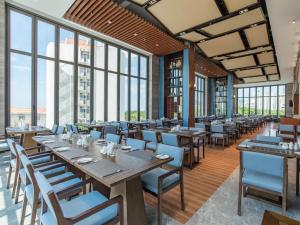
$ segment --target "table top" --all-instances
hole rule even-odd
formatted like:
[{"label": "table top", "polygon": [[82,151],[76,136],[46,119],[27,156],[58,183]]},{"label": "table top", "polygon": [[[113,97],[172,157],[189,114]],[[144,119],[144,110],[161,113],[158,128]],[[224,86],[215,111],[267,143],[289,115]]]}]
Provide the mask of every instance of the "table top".
[{"label": "table top", "polygon": [[195,137],[203,135],[205,135],[208,133],[205,131],[199,131],[187,129],[178,131],[171,131],[171,128],[161,127],[163,128],[160,128],[148,129],[154,131],[157,133],[172,133],[182,137],[189,137],[187,138]]},{"label": "table top", "polygon": [[82,126],[88,128],[95,128],[104,127],[106,125],[110,125],[107,123],[98,123],[94,124],[88,123],[79,123],[75,124],[78,126]]},{"label": "table top", "polygon": [[37,133],[41,133],[48,132],[51,130],[45,127],[39,126],[32,126],[27,129],[25,128],[15,127],[7,127],[6,130],[7,134],[10,135],[22,134]]},{"label": "table top", "polygon": [[246,140],[240,143],[237,147],[238,150],[243,151],[249,151],[263,153],[268,154],[277,155],[290,158],[300,158],[300,151],[296,151],[287,149],[282,149],[282,148],[278,143],[261,141],[256,140],[252,140],[246,139]]},{"label": "table top", "polygon": [[[154,153],[148,150],[142,151],[124,151],[118,148],[116,156],[112,157],[99,153],[104,146],[93,142],[89,143],[88,147],[84,148],[68,141],[62,139],[61,135],[48,135],[50,136],[32,137],[36,142],[52,150],[56,155],[85,173],[108,187],[111,187],[139,176],[153,169],[161,166],[171,161],[172,158],[161,160],[156,158]],[[96,160],[88,164],[78,164],[74,157],[91,157]],[[63,151],[57,151],[57,147],[70,147],[71,150]],[[122,171],[113,175],[105,177],[104,176],[117,170],[122,170]],[[54,140],[54,143],[42,143],[46,140]]]}]

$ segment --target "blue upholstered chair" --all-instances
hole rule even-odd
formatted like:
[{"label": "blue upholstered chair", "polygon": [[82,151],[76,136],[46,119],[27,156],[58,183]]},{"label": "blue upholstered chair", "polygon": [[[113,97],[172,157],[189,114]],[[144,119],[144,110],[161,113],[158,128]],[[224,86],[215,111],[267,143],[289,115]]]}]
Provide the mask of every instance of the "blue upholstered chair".
[{"label": "blue upholstered chair", "polygon": [[67,133],[68,132],[69,132],[73,133],[72,126],[71,124],[66,124]]},{"label": "blue upholstered chair", "polygon": [[279,124],[277,136],[284,138],[282,139],[286,139],[290,140],[295,141],[297,136],[296,133],[295,129],[295,125],[285,124]]},{"label": "blue upholstered chair", "polygon": [[257,135],[255,139],[255,140],[269,142],[277,143],[277,144],[283,141],[283,138],[282,137],[278,137],[277,135],[277,137],[271,136]]},{"label": "blue upholstered chair", "polygon": [[119,124],[119,131],[122,137],[123,135],[125,138],[129,137],[133,137],[134,139],[136,132],[137,134],[137,129],[136,129],[132,126],[129,125],[128,122],[124,121],[120,121]]},{"label": "blue upholstered chair", "polygon": [[72,131],[74,134],[78,134],[79,132],[77,126],[72,124],[71,126],[72,130]]},{"label": "blue upholstered chair", "polygon": [[56,134],[58,126],[57,124],[53,124],[51,131],[52,134]]},{"label": "blue upholstered chair", "polygon": [[297,125],[296,131],[299,135],[300,131],[300,125]]},{"label": "blue upholstered chair", "polygon": [[300,169],[300,159],[298,158],[297,157],[296,168],[296,195],[299,196],[299,183]]},{"label": "blue upholstered chair", "polygon": [[[176,134],[168,133],[162,133],[161,135],[163,144],[178,147],[180,147],[180,143],[177,135]],[[192,149],[191,151],[190,147],[183,147],[184,151],[184,153],[189,155],[189,160],[190,168],[192,168]]]},{"label": "blue upholstered chair", "polygon": [[183,164],[184,149],[179,147],[172,146],[163,144],[159,144],[157,150],[157,154],[166,154],[173,158],[167,165],[175,169],[169,170],[162,168],[157,168],[150,171],[142,175],[141,178],[143,189],[158,198],[157,217],[157,225],[161,225],[161,217],[162,199],[162,195],[172,189],[178,185],[180,185],[181,197],[181,208],[183,211],[185,207],[184,202],[183,174],[182,164]]},{"label": "blue upholstered chair", "polygon": [[250,152],[244,151],[241,152],[240,173],[240,179],[238,207],[238,215],[241,215],[241,207],[242,195],[246,196],[248,187],[261,191],[264,191],[268,193],[282,197],[282,211],[284,215],[286,210],[287,192],[287,159],[283,157],[269,154],[265,154],[256,152]]},{"label": "blue upholstered chair", "polygon": [[112,134],[108,133],[105,138],[106,141],[108,142],[112,142],[116,144],[120,144],[121,140],[121,136],[114,134]]},{"label": "blue upholstered chair", "polygon": [[156,151],[157,147],[158,141],[157,135],[155,131],[146,130],[142,130],[142,132],[143,140],[146,141],[146,149],[150,149],[151,150]]},{"label": "blue upholstered chair", "polygon": [[105,137],[107,134],[117,134],[117,131],[118,127],[114,125],[105,125],[103,131]]},{"label": "blue upholstered chair", "polygon": [[145,150],[145,143],[146,145],[145,141],[136,139],[128,138],[127,137],[126,143],[127,145],[132,147],[133,149],[144,150]]},{"label": "blue upholstered chair", "polygon": [[156,127],[163,127],[163,121],[159,119],[159,120],[154,121],[156,122]]},{"label": "blue upholstered chair", "polygon": [[64,133],[64,129],[66,129],[62,126],[58,126],[56,133],[58,135],[63,134]]},{"label": "blue upholstered chair", "polygon": [[4,139],[2,140],[1,138],[0,143],[0,153],[7,151],[11,150],[10,149],[7,143],[6,139]]},{"label": "blue upholstered chair", "polygon": [[205,124],[203,123],[195,123],[195,128],[201,128],[205,130],[206,128]]},{"label": "blue upholstered chair", "polygon": [[[227,144],[229,143],[228,136],[225,132],[224,129],[224,125],[222,124],[212,124],[211,127],[211,143],[218,143],[217,142],[220,138],[222,141],[223,148],[224,148],[225,140]],[[214,139],[214,142],[213,141]]]},{"label": "blue upholstered chair", "polygon": [[[36,215],[39,204],[41,200],[39,193],[40,193],[35,176],[34,175],[34,171],[39,171],[45,174],[49,174],[49,168],[35,167],[25,154],[21,153],[20,158],[23,167],[26,175],[24,186],[25,186],[24,191],[23,208],[22,206],[21,220],[20,225],[23,225],[26,212],[26,209],[28,202],[31,207],[32,211],[31,212],[31,225],[35,224]],[[49,183],[53,185],[54,192],[58,192],[64,189],[68,188],[81,182],[80,176],[74,174],[70,172],[66,172],[56,175],[51,174],[48,180]],[[75,189],[73,194],[78,194],[83,190],[81,189]],[[57,168],[57,167],[53,161],[51,164],[47,164],[52,166],[52,169]]]},{"label": "blue upholstered chair", "polygon": [[44,225],[75,224],[83,224],[87,225],[102,224],[117,224],[124,225],[123,216],[123,198],[119,196],[109,199],[97,191],[94,191],[81,195],[66,202],[59,201],[60,196],[67,197],[69,192],[77,188],[82,187],[91,182],[87,180],[62,191],[56,192],[54,188],[45,177],[43,174],[37,171],[35,175],[38,185],[42,195],[42,206],[48,206],[43,208],[41,215],[41,223]]},{"label": "blue upholstered chair", "polygon": [[91,137],[94,141],[97,140],[101,137],[102,133],[100,131],[92,130],[91,129],[90,134]]}]

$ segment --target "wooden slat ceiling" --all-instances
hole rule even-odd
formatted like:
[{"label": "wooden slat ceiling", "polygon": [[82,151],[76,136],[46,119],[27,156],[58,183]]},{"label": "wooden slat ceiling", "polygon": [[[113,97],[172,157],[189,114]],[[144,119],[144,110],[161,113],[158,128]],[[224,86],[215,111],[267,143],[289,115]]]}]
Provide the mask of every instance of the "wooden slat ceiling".
[{"label": "wooden slat ceiling", "polygon": [[[123,8],[118,4],[111,0],[76,0],[66,13],[64,18],[94,30],[100,32],[147,51],[157,55],[164,55],[176,52],[182,50],[184,47],[183,43],[146,21],[142,18]],[[144,1],[137,1],[142,3]]]},{"label": "wooden slat ceiling", "polygon": [[[259,82],[271,80],[280,80],[280,76],[277,61],[265,0],[190,0],[186,1],[180,0],[131,0],[146,10],[164,26],[167,31],[175,37],[188,41],[195,45],[204,56],[212,60],[236,75],[236,77],[245,82]],[[256,77],[253,76],[257,73]]]}]

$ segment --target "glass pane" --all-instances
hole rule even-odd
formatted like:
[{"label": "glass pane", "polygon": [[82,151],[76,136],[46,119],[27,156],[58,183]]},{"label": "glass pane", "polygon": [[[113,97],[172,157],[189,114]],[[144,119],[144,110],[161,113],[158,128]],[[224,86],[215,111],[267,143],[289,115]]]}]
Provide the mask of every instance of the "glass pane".
[{"label": "glass pane", "polygon": [[250,88],[250,97],[255,97],[256,95],[256,88],[254,87],[255,88]]},{"label": "glass pane", "polygon": [[249,115],[249,98],[244,98],[244,115]]},{"label": "glass pane", "polygon": [[244,88],[244,97],[249,97],[249,88]]},{"label": "glass pane", "polygon": [[53,25],[39,20],[38,23],[38,32],[37,37],[38,55],[40,55],[45,56],[53,58],[55,57],[55,26]]},{"label": "glass pane", "polygon": [[128,111],[128,77],[126,76],[120,76],[120,120],[125,121],[129,120],[128,119],[129,114]]},{"label": "glass pane", "polygon": [[279,95],[281,96],[285,95],[285,85],[280,85],[279,88]]},{"label": "glass pane", "polygon": [[131,120],[133,121],[138,120],[138,79],[136,78],[131,78],[130,98],[131,104],[130,103],[131,109]]},{"label": "glass pane", "polygon": [[264,96],[269,96],[270,94],[270,87],[268,86],[266,87],[264,87]]},{"label": "glass pane", "polygon": [[255,102],[256,99],[252,97],[251,99],[250,97],[250,115],[256,114],[255,113],[255,106],[256,100]]},{"label": "glass pane", "polygon": [[60,29],[60,36],[59,51],[60,59],[62,60],[74,62],[74,33],[68,30],[61,28]]},{"label": "glass pane", "polygon": [[31,52],[32,50],[32,18],[23,14],[19,13],[15,11],[11,10],[10,13],[10,34],[11,38],[10,43],[11,41],[11,48],[14,49],[27,52]]},{"label": "glass pane", "polygon": [[112,71],[117,72],[118,60],[118,52],[117,48],[112,46],[108,46],[108,70]]},{"label": "glass pane", "polygon": [[262,102],[262,98],[260,97],[258,98],[257,99],[257,104],[256,102],[257,106],[257,109],[256,114],[258,115],[262,115],[263,109]]},{"label": "glass pane", "polygon": [[142,57],[141,55],[140,60],[140,76],[144,78],[147,78],[147,59],[146,57]]},{"label": "glass pane", "polygon": [[271,115],[277,115],[277,97],[271,97]]},{"label": "glass pane", "polygon": [[31,124],[31,109],[32,105],[31,96],[31,87],[32,89],[31,80],[31,71],[32,73],[31,64],[31,58],[32,57],[14,53],[11,53],[10,78],[10,126],[19,126],[23,125],[27,123]]},{"label": "glass pane", "polygon": [[277,96],[277,86],[271,86],[271,96]]},{"label": "glass pane", "polygon": [[60,63],[59,68],[59,123],[60,125],[64,125],[68,123],[73,123],[74,121],[74,69],[73,65],[62,63]]},{"label": "glass pane", "polygon": [[90,89],[91,91],[90,84],[90,69],[85,67],[79,67],[78,70],[78,122],[90,122]]},{"label": "glass pane", "polygon": [[282,96],[278,98],[279,104],[279,115],[281,116],[285,116],[285,96]]},{"label": "glass pane", "polygon": [[104,73],[103,71],[95,70],[94,73],[94,120],[98,122],[103,122],[104,120],[104,107],[105,91],[104,86],[105,88],[104,81]]},{"label": "glass pane", "polygon": [[95,41],[94,42],[94,65],[95,67],[104,69],[105,55],[105,44],[103,42]]},{"label": "glass pane", "polygon": [[263,94],[262,95],[263,88],[261,87],[257,87],[257,96],[262,96]]},{"label": "glass pane", "polygon": [[244,115],[243,114],[243,98],[238,98],[238,114]]},{"label": "glass pane", "polygon": [[55,113],[54,108],[54,101],[55,93],[54,95],[55,87],[54,88],[55,80],[55,64],[53,60],[38,59],[37,70],[37,125],[44,126],[50,128],[51,128],[54,123],[54,117]]},{"label": "glass pane", "polygon": [[269,112],[270,108],[270,97],[264,97],[264,104],[263,105],[264,109],[263,114],[266,115],[270,115],[270,110]]},{"label": "glass pane", "polygon": [[140,82],[140,120],[144,120],[147,119],[147,94],[146,96],[147,88],[147,81],[141,79]]},{"label": "glass pane", "polygon": [[85,36],[81,35],[79,35],[78,38],[78,63],[80,63],[86,65],[90,65],[91,46],[91,39]]},{"label": "glass pane", "polygon": [[120,72],[124,74],[128,74],[128,58],[129,60],[128,56],[129,58],[128,54],[129,55],[127,51],[123,50],[121,50],[120,53]]},{"label": "glass pane", "polygon": [[138,57],[137,55],[132,53],[131,56],[131,75],[136,76],[138,76]]},{"label": "glass pane", "polygon": [[107,109],[108,117],[108,121],[116,121],[117,119],[117,92],[117,75],[113,73],[108,73],[108,111]]},{"label": "glass pane", "polygon": [[238,88],[238,97],[243,97],[243,88]]}]

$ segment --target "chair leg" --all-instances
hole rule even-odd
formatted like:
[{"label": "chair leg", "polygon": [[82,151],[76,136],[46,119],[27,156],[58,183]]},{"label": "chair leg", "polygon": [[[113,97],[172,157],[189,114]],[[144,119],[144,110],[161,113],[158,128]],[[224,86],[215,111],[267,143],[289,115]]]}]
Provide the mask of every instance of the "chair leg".
[{"label": "chair leg", "polygon": [[222,145],[224,150],[224,145],[225,139],[223,137],[222,141]]},{"label": "chair leg", "polygon": [[162,204],[162,198],[161,194],[158,195],[158,199],[157,214],[157,224],[160,225],[161,225],[161,218]]},{"label": "chair leg", "polygon": [[9,189],[10,185],[11,176],[12,172],[12,167],[10,163],[9,168],[8,176],[7,183],[7,189]]},{"label": "chair leg", "polygon": [[31,218],[31,223],[29,224],[34,225],[35,223],[36,217],[38,205],[38,202],[34,202],[32,209]]},{"label": "chair leg", "polygon": [[16,205],[18,202],[20,189],[21,187],[21,180],[20,176],[19,176],[16,189],[15,202]]},{"label": "chair leg", "polygon": [[299,159],[297,159],[296,172],[296,196],[299,196],[299,171],[300,173]]},{"label": "chair leg", "polygon": [[185,209],[184,196],[184,185],[182,181],[180,184],[181,199],[181,208],[184,212]]},{"label": "chair leg", "polygon": [[205,157],[205,144],[203,142],[203,147],[202,151],[204,152],[202,152],[203,156],[203,160]]},{"label": "chair leg", "polygon": [[12,194],[12,198],[16,197],[15,196],[16,188],[18,180],[19,174],[17,170],[16,169],[14,180]]},{"label": "chair leg", "polygon": [[22,209],[20,223],[20,225],[24,225],[24,221],[26,212],[27,203],[28,199],[27,201],[27,196],[25,192],[24,197]]},{"label": "chair leg", "polygon": [[189,164],[190,169],[192,169],[192,163],[193,165],[192,158],[192,154],[194,151],[194,149],[192,148],[189,155],[189,162],[190,166]]},{"label": "chair leg", "polygon": [[286,205],[287,201],[287,197],[285,193],[282,197],[282,215],[285,215],[286,214],[286,210],[287,206]]},{"label": "chair leg", "polygon": [[242,192],[243,188],[240,180],[239,184],[239,188],[238,199],[238,208],[237,212],[238,216],[241,216],[241,208],[242,196]]}]

